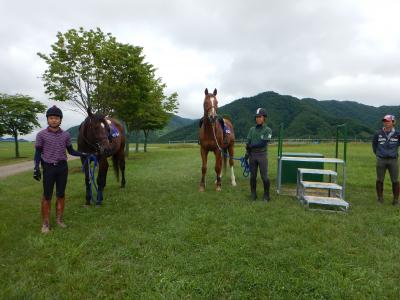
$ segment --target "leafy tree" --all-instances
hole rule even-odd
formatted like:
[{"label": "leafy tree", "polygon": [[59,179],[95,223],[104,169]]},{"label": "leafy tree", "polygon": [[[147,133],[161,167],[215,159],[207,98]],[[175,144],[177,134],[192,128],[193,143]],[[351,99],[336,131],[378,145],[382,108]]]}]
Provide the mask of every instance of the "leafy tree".
[{"label": "leafy tree", "polygon": [[144,144],[144,152],[147,152],[147,142],[150,131],[159,130],[165,127],[171,117],[171,112],[175,112],[177,105],[177,93],[170,94],[170,96],[163,99],[163,94],[158,95],[158,97],[155,96],[152,100],[153,103],[149,102],[152,105],[146,105],[150,108],[143,114],[143,119],[141,127],[143,131],[145,137]]},{"label": "leafy tree", "polygon": [[0,135],[8,134],[14,137],[15,145],[15,155],[17,159],[19,156],[18,136],[22,134],[28,134],[37,126],[39,126],[37,114],[45,112],[47,106],[37,101],[33,101],[32,97],[24,95],[14,95],[0,94]]},{"label": "leafy tree", "polygon": [[[120,43],[109,33],[105,34],[99,29],[86,31],[82,27],[78,30],[74,29],[69,30],[65,33],[57,32],[57,40],[52,46],[52,52],[48,55],[41,53],[37,54],[47,63],[48,69],[42,74],[46,93],[50,95],[50,99],[61,101],[70,101],[79,109],[86,113],[88,107],[105,114],[112,114],[114,110],[114,103],[121,97],[126,97],[127,93],[131,93],[134,89],[124,90],[128,82],[132,84],[132,79],[135,79],[135,89],[141,91],[137,86],[140,82],[141,72],[146,71],[142,66],[144,57],[141,53],[143,48]],[[115,98],[117,90],[119,96]]]},{"label": "leafy tree", "polygon": [[173,102],[169,99],[173,99],[164,95],[165,84],[159,78],[155,78],[155,70],[153,65],[145,62],[141,47],[120,43],[110,34],[104,34],[100,29],[87,31],[82,28],[78,30],[72,29],[63,34],[59,32],[57,36],[58,40],[52,47],[52,53],[48,55],[37,53],[48,64],[48,68],[43,75],[46,91],[52,99],[62,101],[70,100],[81,110],[85,112],[89,106],[102,113],[116,116],[125,123],[129,141],[129,133],[133,130],[140,130],[146,115],[141,112],[147,111],[149,106],[161,103],[166,111],[172,111],[176,105],[176,95]]}]

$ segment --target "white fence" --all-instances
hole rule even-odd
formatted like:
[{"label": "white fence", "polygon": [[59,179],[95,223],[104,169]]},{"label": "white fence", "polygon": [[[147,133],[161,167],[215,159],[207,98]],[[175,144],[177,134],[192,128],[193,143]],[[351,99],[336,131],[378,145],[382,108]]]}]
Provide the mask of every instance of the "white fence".
[{"label": "white fence", "polygon": [[[288,139],[290,138],[282,140],[284,144],[310,144],[331,143],[335,143],[336,139],[333,138],[329,139],[313,139],[309,138],[297,139]],[[169,143],[167,144],[197,144],[199,140],[171,140],[167,142]],[[358,143],[367,143],[371,142],[370,140],[353,138],[354,139],[347,139],[347,142]],[[246,142],[246,139],[237,139],[234,143],[243,144]],[[275,139],[271,139],[271,144],[275,144],[279,141],[276,137]]]}]

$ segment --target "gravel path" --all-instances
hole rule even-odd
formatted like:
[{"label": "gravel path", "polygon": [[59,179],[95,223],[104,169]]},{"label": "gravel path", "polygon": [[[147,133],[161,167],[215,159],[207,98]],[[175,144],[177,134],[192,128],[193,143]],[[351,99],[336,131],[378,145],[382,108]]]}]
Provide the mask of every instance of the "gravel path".
[{"label": "gravel path", "polygon": [[[13,175],[30,170],[31,170],[33,175],[33,170],[34,164],[33,159],[32,161],[28,161],[10,165],[2,166],[0,166],[0,179]],[[80,157],[76,157],[68,156],[68,160],[72,160],[77,159]]]}]

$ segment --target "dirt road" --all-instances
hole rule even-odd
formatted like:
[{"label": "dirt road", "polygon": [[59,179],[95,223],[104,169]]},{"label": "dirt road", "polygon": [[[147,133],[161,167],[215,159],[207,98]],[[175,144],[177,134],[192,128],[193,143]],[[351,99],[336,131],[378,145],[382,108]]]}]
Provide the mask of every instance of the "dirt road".
[{"label": "dirt road", "polygon": [[[26,171],[31,170],[33,175],[33,170],[34,164],[33,160],[31,161],[23,162],[15,164],[3,166],[0,166],[0,179],[13,175]],[[73,160],[78,158],[79,157],[74,157],[70,156],[69,155],[68,160]]]}]

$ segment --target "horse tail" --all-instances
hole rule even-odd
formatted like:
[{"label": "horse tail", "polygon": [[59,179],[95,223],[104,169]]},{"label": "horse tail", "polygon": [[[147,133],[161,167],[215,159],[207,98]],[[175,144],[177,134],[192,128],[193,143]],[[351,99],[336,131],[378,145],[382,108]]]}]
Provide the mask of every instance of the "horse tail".
[{"label": "horse tail", "polygon": [[119,182],[119,162],[118,157],[117,155],[113,155],[112,158],[112,160],[114,172],[118,182]]}]

